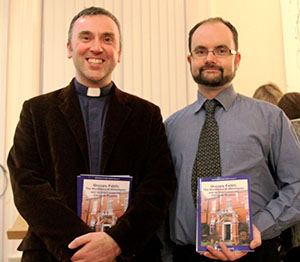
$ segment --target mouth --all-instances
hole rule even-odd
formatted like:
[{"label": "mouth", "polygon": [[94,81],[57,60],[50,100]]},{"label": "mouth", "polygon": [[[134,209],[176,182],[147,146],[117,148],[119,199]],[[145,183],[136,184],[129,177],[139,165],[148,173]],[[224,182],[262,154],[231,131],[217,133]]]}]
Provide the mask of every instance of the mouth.
[{"label": "mouth", "polygon": [[218,67],[209,66],[211,67],[207,66],[204,66],[206,67],[201,68],[200,72],[214,72],[219,71],[217,72],[222,72],[222,68]]},{"label": "mouth", "polygon": [[101,64],[105,61],[103,59],[93,58],[88,58],[87,61],[92,64]]}]

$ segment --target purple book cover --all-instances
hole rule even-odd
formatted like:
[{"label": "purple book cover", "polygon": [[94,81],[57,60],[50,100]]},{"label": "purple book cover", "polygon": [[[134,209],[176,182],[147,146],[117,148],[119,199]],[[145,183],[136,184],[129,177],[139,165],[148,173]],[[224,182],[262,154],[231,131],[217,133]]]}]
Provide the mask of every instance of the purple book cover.
[{"label": "purple book cover", "polygon": [[197,214],[196,251],[207,251],[207,246],[210,245],[216,249],[220,250],[219,241],[223,242],[232,251],[253,251],[250,247],[250,243],[253,238],[252,224],[251,207],[251,199],[249,179],[248,175],[242,175],[238,176],[221,177],[205,178],[198,178],[198,195]]},{"label": "purple book cover", "polygon": [[132,183],[132,177],[125,175],[113,176],[91,175],[81,175],[77,177],[77,213],[80,218],[94,230],[97,232],[102,232],[114,225],[119,217],[121,217],[125,212],[128,206],[130,199],[130,195]]}]

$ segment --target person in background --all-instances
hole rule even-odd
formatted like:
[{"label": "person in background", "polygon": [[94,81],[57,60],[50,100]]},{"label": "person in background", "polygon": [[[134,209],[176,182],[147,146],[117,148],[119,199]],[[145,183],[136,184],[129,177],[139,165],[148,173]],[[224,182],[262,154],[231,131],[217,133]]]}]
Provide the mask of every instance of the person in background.
[{"label": "person in background", "polygon": [[[160,248],[161,244],[156,234],[157,229],[164,219],[176,186],[176,179],[159,107],[145,100],[121,91],[112,80],[112,72],[120,61],[122,52],[120,26],[116,17],[103,8],[91,7],[80,11],[72,20],[69,29],[67,48],[68,58],[72,59],[76,70],[76,75],[67,87],[36,97],[24,102],[19,122],[16,129],[13,146],[10,151],[7,162],[9,169],[15,204],[18,210],[28,223],[29,229],[18,250],[23,251],[22,262],[40,262],[69,261],[94,262],[130,261],[135,262],[161,262]],[[115,225],[103,232],[95,232],[76,215],[76,177],[81,174],[120,175],[131,175],[133,179],[130,203],[124,215],[120,217]]]},{"label": "person in background", "polygon": [[[300,223],[299,223],[284,231],[281,237],[282,239],[281,244],[282,242],[282,251],[281,249],[282,256],[282,260],[285,262],[293,261],[293,258],[300,257]],[[300,92],[291,92],[283,95],[278,104],[278,107],[282,109],[286,114],[291,121],[294,128],[299,141],[300,141]]]},{"label": "person in background", "polygon": [[277,105],[280,99],[283,95],[283,94],[279,87],[275,84],[271,82],[268,83],[263,85],[257,88],[253,96],[253,98],[255,98],[261,100]]},{"label": "person in background", "polygon": [[300,93],[298,92],[290,92],[283,95],[278,104],[278,107],[282,109],[288,117],[291,121],[292,120],[300,119]]},{"label": "person in background", "polygon": [[[300,148],[288,119],[281,109],[268,103],[241,95],[235,92],[232,82],[238,69],[241,59],[241,55],[238,49],[238,34],[236,29],[230,22],[218,17],[205,20],[197,24],[190,30],[188,44],[190,54],[187,57],[193,79],[198,84],[197,101],[173,114],[165,122],[168,140],[177,178],[177,189],[169,210],[169,229],[173,252],[173,262],[237,261],[270,262],[279,262],[280,258],[276,244],[280,233],[300,220]],[[221,250],[215,250],[212,246],[208,246],[208,251],[200,254],[195,251],[196,235],[196,210],[192,179],[201,166],[202,176],[218,175],[216,176],[248,175],[250,179],[253,232],[253,239],[249,245],[255,252],[234,252],[228,249],[224,243],[220,243]],[[198,161],[205,147],[197,146],[205,143],[219,146],[214,155],[208,151],[210,158],[206,161]],[[205,121],[205,126],[214,124],[213,132],[204,132],[207,136],[203,138],[201,132]],[[219,168],[205,168],[212,162],[218,164],[219,159]],[[213,142],[209,135],[219,136]]]}]

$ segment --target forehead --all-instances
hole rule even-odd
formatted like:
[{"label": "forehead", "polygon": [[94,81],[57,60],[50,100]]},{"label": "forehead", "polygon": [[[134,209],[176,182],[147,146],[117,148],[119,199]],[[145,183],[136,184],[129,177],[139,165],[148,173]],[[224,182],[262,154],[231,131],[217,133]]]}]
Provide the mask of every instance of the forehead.
[{"label": "forehead", "polygon": [[198,46],[202,46],[208,48],[214,48],[221,45],[225,45],[230,48],[234,49],[235,46],[233,38],[233,35],[231,31],[225,24],[218,22],[216,22],[211,23],[207,23],[203,24],[197,28],[192,37],[192,42],[191,44],[193,49]]},{"label": "forehead", "polygon": [[115,22],[109,17],[105,15],[92,15],[90,16],[83,16],[77,19],[74,24],[73,29],[73,36],[75,36],[81,32],[86,31],[88,31],[96,34],[107,33],[111,33],[115,34],[116,37],[119,37],[119,31],[117,26]]}]

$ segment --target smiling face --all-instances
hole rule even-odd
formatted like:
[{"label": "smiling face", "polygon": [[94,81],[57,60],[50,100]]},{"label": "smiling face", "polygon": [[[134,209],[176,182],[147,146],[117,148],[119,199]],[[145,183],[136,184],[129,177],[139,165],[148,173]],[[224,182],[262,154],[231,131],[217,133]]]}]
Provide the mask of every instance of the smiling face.
[{"label": "smiling face", "polygon": [[[188,60],[190,64],[191,73],[195,81],[198,85],[200,93],[206,96],[206,92],[210,92],[214,96],[226,88],[230,86],[240,62],[240,54],[226,56],[224,57],[217,57],[210,51],[207,56],[199,57],[193,54],[188,56]],[[235,50],[235,46],[231,30],[224,24],[220,22],[214,22],[212,23],[205,23],[198,27],[194,33],[192,38],[191,47],[192,52],[200,48],[204,48],[208,50],[213,50],[220,47],[226,47],[232,50]]]},{"label": "smiling face", "polygon": [[67,43],[68,58],[72,58],[76,71],[76,78],[79,83],[89,87],[102,87],[108,85],[112,79],[112,73],[115,67],[120,61],[121,52],[120,47],[120,37],[117,25],[115,23],[111,18],[105,15],[92,15],[90,16],[83,16],[76,20],[73,27],[71,41]]}]

